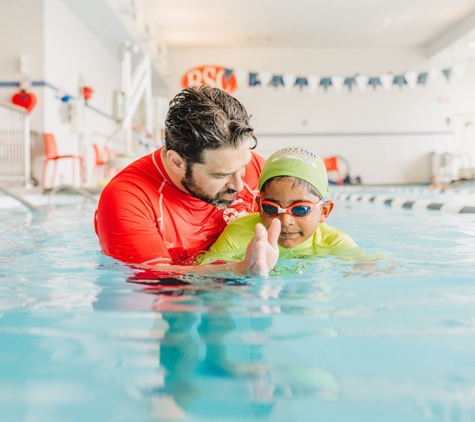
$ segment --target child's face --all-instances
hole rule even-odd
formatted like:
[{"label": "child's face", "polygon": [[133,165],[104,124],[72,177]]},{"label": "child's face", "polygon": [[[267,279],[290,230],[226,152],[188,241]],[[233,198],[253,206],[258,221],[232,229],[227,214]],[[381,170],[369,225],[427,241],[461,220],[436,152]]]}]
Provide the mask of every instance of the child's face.
[{"label": "child's face", "polygon": [[[286,248],[291,248],[296,246],[311,237],[315,231],[319,223],[325,221],[334,204],[332,202],[328,208],[327,204],[318,206],[307,215],[303,217],[297,217],[291,214],[285,213],[278,214],[275,216],[269,216],[265,214],[260,205],[260,213],[264,226],[268,228],[274,218],[279,218],[281,222],[281,233],[278,241],[280,245]],[[259,204],[265,200],[274,202],[280,205],[281,208],[287,208],[297,202],[307,201],[315,204],[320,201],[319,197],[311,193],[303,186],[293,185],[291,180],[275,180],[267,186],[265,191],[261,191]]]}]

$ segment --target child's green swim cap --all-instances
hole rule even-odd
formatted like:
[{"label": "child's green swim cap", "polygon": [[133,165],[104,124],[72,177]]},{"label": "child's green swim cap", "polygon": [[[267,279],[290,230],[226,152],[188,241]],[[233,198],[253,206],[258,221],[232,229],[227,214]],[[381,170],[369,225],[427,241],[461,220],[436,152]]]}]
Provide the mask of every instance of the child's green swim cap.
[{"label": "child's green swim cap", "polygon": [[323,161],[320,157],[308,150],[298,147],[289,147],[280,150],[270,156],[265,163],[259,179],[259,191],[265,182],[270,179],[277,176],[289,176],[298,178],[306,181],[316,188],[323,199],[329,192],[327,172]]}]

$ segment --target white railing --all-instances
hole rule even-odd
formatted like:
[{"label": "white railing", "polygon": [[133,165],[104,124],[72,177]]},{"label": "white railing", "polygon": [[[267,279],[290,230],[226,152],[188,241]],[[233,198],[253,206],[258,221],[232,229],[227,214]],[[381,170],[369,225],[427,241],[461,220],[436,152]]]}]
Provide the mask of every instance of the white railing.
[{"label": "white railing", "polygon": [[127,43],[122,44],[121,59],[121,90],[115,92],[114,105],[114,116],[125,136],[125,155],[130,157],[134,156],[133,145],[132,124],[133,118],[138,108],[140,101],[143,100],[144,106],[145,127],[148,132],[152,132],[152,100],[151,77],[151,63],[149,53],[143,53],[135,69],[132,72],[132,53],[138,50],[137,46]]},{"label": "white railing", "polygon": [[21,182],[28,185],[30,178],[30,138],[29,117],[25,109],[4,103],[0,103],[0,182]]}]

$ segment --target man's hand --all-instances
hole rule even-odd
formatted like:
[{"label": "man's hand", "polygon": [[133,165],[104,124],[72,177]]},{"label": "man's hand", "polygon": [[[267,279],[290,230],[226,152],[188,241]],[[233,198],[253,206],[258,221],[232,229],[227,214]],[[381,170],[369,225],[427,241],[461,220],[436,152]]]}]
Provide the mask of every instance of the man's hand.
[{"label": "man's hand", "polygon": [[266,277],[269,275],[269,271],[275,266],[279,256],[278,240],[281,230],[281,225],[280,220],[276,217],[272,222],[267,232],[265,228],[261,223],[256,224],[255,234],[248,246],[244,260],[239,263],[239,271],[241,275]]}]

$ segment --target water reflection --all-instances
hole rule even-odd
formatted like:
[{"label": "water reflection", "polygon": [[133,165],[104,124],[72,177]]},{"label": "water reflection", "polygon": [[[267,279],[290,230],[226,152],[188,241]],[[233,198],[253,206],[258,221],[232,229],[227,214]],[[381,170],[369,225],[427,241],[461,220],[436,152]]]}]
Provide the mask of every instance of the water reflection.
[{"label": "water reflection", "polygon": [[[158,322],[166,322],[167,328],[159,344],[158,358],[164,375],[163,386],[148,391],[152,402],[161,406],[153,406],[155,417],[159,420],[183,420],[185,416],[219,420],[233,419],[246,420],[269,417],[279,401],[311,395],[334,399],[338,396],[339,388],[332,374],[314,364],[306,365],[287,357],[283,360],[270,358],[265,351],[271,343],[278,343],[310,335],[329,335],[317,330],[298,334],[273,333],[274,316],[281,313],[280,306],[268,304],[269,300],[278,302],[284,286],[282,282],[263,281],[258,287],[245,288],[222,284],[211,290],[190,289],[188,285],[184,291],[181,286],[169,287],[167,291],[155,292],[156,298],[153,308]],[[296,292],[291,290],[288,295],[296,297]],[[151,288],[144,287],[144,292],[151,293]]]},{"label": "water reflection", "polygon": [[[59,209],[42,220],[21,214],[0,222],[4,234],[0,246],[0,361],[1,365],[0,394],[1,420],[56,421],[110,420],[171,421],[327,420],[332,421],[475,421],[475,335],[474,288],[473,221],[443,214],[422,215],[390,209],[378,216],[372,204],[364,213],[364,204],[354,204],[351,219],[345,214],[335,225],[376,250],[388,250],[388,259],[379,261],[375,268],[359,267],[327,257],[313,261],[285,261],[272,278],[234,282],[204,279],[185,284],[155,286],[125,283],[132,271],[100,254],[91,224],[93,208],[86,211]],[[387,273],[393,261],[398,267]]]}]

